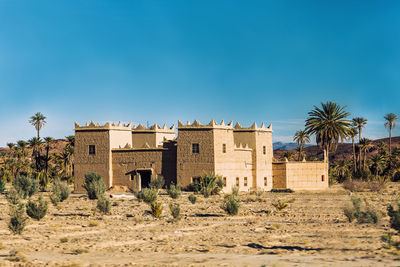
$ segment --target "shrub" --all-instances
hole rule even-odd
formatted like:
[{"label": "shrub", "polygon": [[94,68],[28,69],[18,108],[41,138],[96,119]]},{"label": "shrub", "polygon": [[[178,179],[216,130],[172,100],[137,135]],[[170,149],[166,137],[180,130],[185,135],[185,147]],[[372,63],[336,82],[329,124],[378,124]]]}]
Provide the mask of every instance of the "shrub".
[{"label": "shrub", "polygon": [[189,201],[193,204],[195,204],[197,200],[197,198],[194,194],[190,194],[188,197]]},{"label": "shrub", "polygon": [[31,197],[34,193],[38,191],[38,185],[37,181],[27,176],[18,176],[14,179],[13,184],[13,185],[16,190],[21,197],[25,199],[27,197]]},{"label": "shrub", "polygon": [[109,214],[111,209],[111,202],[107,197],[103,196],[99,198],[98,197],[97,204],[97,209],[104,214]]},{"label": "shrub", "polygon": [[391,205],[390,204],[387,208],[389,217],[390,217],[390,224],[391,228],[396,229],[394,230],[400,231],[400,204],[398,201],[397,205],[397,209],[393,209],[395,208]]},{"label": "shrub", "polygon": [[28,216],[34,219],[39,221],[40,220],[46,215],[48,207],[48,202],[43,200],[42,196],[39,196],[39,199],[36,201],[29,200],[27,204],[26,205],[26,211]]},{"label": "shrub", "polygon": [[238,196],[239,192],[239,188],[237,186],[233,186],[232,189],[232,193],[231,191],[232,195],[237,196]]},{"label": "shrub", "polygon": [[364,192],[368,191],[373,192],[379,192],[386,188],[386,184],[385,181],[372,181],[352,180],[347,180],[343,183],[343,187],[348,190],[352,192]]},{"label": "shrub", "polygon": [[64,238],[60,238],[60,242],[63,243],[67,243],[68,242],[68,238],[66,237],[62,237]]},{"label": "shrub", "polygon": [[24,205],[21,203],[17,205],[11,205],[10,208],[10,220],[8,224],[8,228],[15,234],[21,234],[25,228],[26,224],[27,217],[25,217],[25,210]]},{"label": "shrub", "polygon": [[135,195],[139,201],[143,201],[148,204],[150,204],[155,201],[157,200],[158,194],[157,190],[156,189],[148,188],[144,188],[144,189],[135,193]]},{"label": "shrub", "polygon": [[280,200],[277,201],[272,203],[272,207],[273,205],[277,210],[277,211],[281,212],[289,206],[289,205],[286,201]]},{"label": "shrub", "polygon": [[12,188],[7,192],[6,197],[8,202],[13,205],[16,205],[20,203],[20,197],[17,191],[13,188]]},{"label": "shrub", "polygon": [[150,183],[150,188],[158,189],[162,189],[163,185],[164,187],[165,182],[164,177],[161,175],[157,175],[156,179],[152,180]]},{"label": "shrub", "polygon": [[250,191],[251,196],[252,195],[255,195],[259,197],[263,195],[264,191],[261,189],[257,187],[255,190]]},{"label": "shrub", "polygon": [[62,202],[68,198],[70,193],[70,190],[66,182],[62,182],[58,179],[54,181],[53,185],[52,194],[50,195],[50,199],[54,206],[55,206],[59,203],[57,202]]},{"label": "shrub", "polygon": [[85,175],[85,182],[83,186],[87,192],[88,194],[88,198],[91,199],[97,199],[102,196],[104,195],[106,188],[101,176],[94,172],[90,172],[86,174]]},{"label": "shrub", "polygon": [[171,184],[168,190],[167,191],[168,194],[171,198],[176,199],[180,197],[181,195],[181,187],[178,185]]},{"label": "shrub", "polygon": [[221,207],[224,211],[230,215],[237,215],[239,211],[240,205],[240,200],[236,198],[233,194],[230,194],[225,197],[222,205],[221,206]]},{"label": "shrub", "polygon": [[362,210],[361,203],[362,205],[362,203],[360,199],[356,197],[352,197],[351,200],[352,206],[348,206],[344,208],[343,207],[344,214],[350,222],[351,222],[356,219],[358,223],[362,224],[365,223],[370,223],[377,224],[379,220],[379,216],[378,213],[374,210],[372,208],[368,203],[368,202],[364,200],[365,206]]},{"label": "shrub", "polygon": [[171,203],[170,202],[169,207],[171,214],[175,220],[179,220],[181,218],[180,214],[181,208],[180,210],[180,205],[178,203],[174,204],[175,203]]},{"label": "shrub", "polygon": [[200,183],[194,182],[191,183],[187,186],[185,190],[187,191],[196,193],[200,192],[201,188],[201,187]]},{"label": "shrub", "polygon": [[205,174],[207,175],[203,175],[200,179],[200,189],[201,195],[202,193],[204,197],[209,197],[210,195],[214,195],[218,194],[221,190],[223,185],[223,181],[220,177],[213,174]]},{"label": "shrub", "polygon": [[154,217],[158,218],[161,217],[162,213],[162,203],[161,201],[159,202],[156,200],[154,201],[150,204],[151,208],[151,213]]},{"label": "shrub", "polygon": [[0,194],[2,194],[5,190],[5,182],[3,178],[0,178]]}]

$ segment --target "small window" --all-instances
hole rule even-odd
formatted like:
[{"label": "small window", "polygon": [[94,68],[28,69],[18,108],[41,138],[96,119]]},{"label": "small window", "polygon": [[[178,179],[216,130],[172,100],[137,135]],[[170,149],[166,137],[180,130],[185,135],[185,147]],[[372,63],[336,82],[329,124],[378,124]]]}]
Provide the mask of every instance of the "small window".
[{"label": "small window", "polygon": [[226,144],[222,144],[222,152],[225,153],[226,153]]},{"label": "small window", "polygon": [[192,183],[198,183],[199,185],[201,177],[192,177]]},{"label": "small window", "polygon": [[130,175],[130,180],[133,181],[134,181],[135,175],[133,174]]},{"label": "small window", "polygon": [[226,187],[227,185],[227,178],[225,177],[223,177],[223,186]]},{"label": "small window", "polygon": [[267,177],[264,177],[264,186],[267,186]]},{"label": "small window", "polygon": [[197,143],[193,143],[192,146],[192,152],[193,154],[197,154],[200,153],[199,150],[199,144]]},{"label": "small window", "polygon": [[325,180],[325,175],[321,175],[323,176],[321,178],[323,179],[321,179],[323,183]]},{"label": "small window", "polygon": [[244,177],[244,186],[247,186],[248,185],[247,178],[248,177]]},{"label": "small window", "polygon": [[89,145],[89,155],[95,155],[95,145]]},{"label": "small window", "polygon": [[266,146],[263,146],[263,153],[265,156],[266,152]]},{"label": "small window", "polygon": [[239,177],[236,177],[236,187],[239,187],[240,183],[240,181]]}]

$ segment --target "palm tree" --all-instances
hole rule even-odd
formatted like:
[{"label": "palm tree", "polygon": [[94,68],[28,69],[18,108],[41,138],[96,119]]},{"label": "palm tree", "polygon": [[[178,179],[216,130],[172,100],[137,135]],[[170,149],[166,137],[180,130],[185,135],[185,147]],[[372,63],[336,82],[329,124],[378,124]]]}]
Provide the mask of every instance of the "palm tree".
[{"label": "palm tree", "polygon": [[32,149],[32,155],[35,160],[35,162],[36,170],[39,171],[40,165],[39,167],[40,149],[42,145],[42,141],[38,137],[34,137],[28,140],[29,145]]},{"label": "palm tree", "polygon": [[46,137],[44,138],[46,145],[46,156],[45,160],[46,158],[45,168],[45,172],[47,175],[48,168],[48,164],[50,160],[49,154],[49,150],[50,150],[52,144],[54,143],[55,139],[51,137]]},{"label": "palm tree", "polygon": [[385,142],[381,141],[381,142],[377,144],[377,148],[378,148],[380,154],[382,155],[386,154],[387,146],[387,144]]},{"label": "palm tree", "polygon": [[356,159],[355,142],[355,136],[357,136],[358,132],[357,128],[356,127],[352,127],[349,129],[348,136],[349,137],[350,137],[352,141],[353,155],[353,173],[357,172],[356,171]]},{"label": "palm tree", "polygon": [[[371,140],[367,138],[362,138],[359,143],[360,143],[360,151],[361,149],[364,153],[363,164],[363,170],[365,170],[365,168],[366,158],[367,154],[374,145],[373,146],[372,140]],[[360,157],[360,161],[361,163],[361,159]]]},{"label": "palm tree", "polygon": [[[353,125],[355,127],[358,129],[359,139],[359,144],[360,146],[360,141],[362,138],[362,129],[365,128],[365,127],[367,123],[367,119],[362,117],[356,117],[352,119]],[[359,151],[359,168],[361,171],[361,148]]]},{"label": "palm tree", "polygon": [[351,114],[345,110],[346,106],[341,107],[341,106],[333,102],[321,103],[322,109],[315,106],[313,110],[308,113],[309,116],[306,120],[306,130],[308,134],[316,134],[316,140],[320,147],[324,149],[326,152],[328,163],[329,161],[329,152],[336,150],[338,144],[340,140],[344,140],[348,134],[351,125],[349,120],[346,118]]},{"label": "palm tree", "polygon": [[41,139],[40,138],[40,131],[43,126],[46,125],[46,121],[47,117],[42,114],[41,112],[37,112],[35,115],[31,116],[29,122],[34,126],[37,131],[37,138]]},{"label": "palm tree", "polygon": [[285,151],[282,156],[284,158],[288,159],[290,161],[293,157],[293,155],[294,153],[290,151]]},{"label": "palm tree", "polygon": [[296,131],[295,136],[294,134],[293,140],[296,141],[299,146],[299,155],[298,160],[300,161],[302,157],[303,153],[304,145],[305,144],[310,142],[310,135],[306,132],[308,131],[302,130],[298,130],[300,131]]},{"label": "palm tree", "polygon": [[66,136],[66,138],[68,142],[69,145],[74,146],[75,142],[75,136],[73,135],[69,135],[71,136]]},{"label": "palm tree", "polygon": [[382,173],[385,167],[385,165],[384,167],[385,161],[384,156],[379,154],[375,154],[370,158],[372,163],[371,165],[371,169],[373,173],[374,173],[376,178]]},{"label": "palm tree", "polygon": [[389,154],[391,154],[391,135],[392,129],[396,127],[395,121],[399,119],[398,118],[397,115],[393,113],[389,113],[384,116],[384,118],[386,121],[384,125],[385,125],[385,128],[388,128],[389,132]]}]

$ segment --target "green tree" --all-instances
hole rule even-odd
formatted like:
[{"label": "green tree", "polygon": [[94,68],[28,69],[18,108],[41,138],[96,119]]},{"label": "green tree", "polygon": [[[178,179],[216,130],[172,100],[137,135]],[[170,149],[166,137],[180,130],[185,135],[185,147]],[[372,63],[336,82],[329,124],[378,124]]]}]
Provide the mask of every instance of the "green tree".
[{"label": "green tree", "polygon": [[46,125],[46,121],[47,117],[42,114],[41,112],[37,112],[37,113],[30,117],[30,118],[29,122],[34,126],[37,131],[37,138],[40,139],[40,131],[43,126]]},{"label": "green tree", "polygon": [[45,166],[45,171],[46,175],[48,172],[49,160],[50,162],[49,152],[52,147],[53,143],[54,145],[55,139],[51,137],[45,137],[44,140],[46,144],[46,149]]},{"label": "green tree", "polygon": [[[363,170],[365,170],[367,154],[374,145],[373,146],[372,140],[371,140],[367,138],[362,138],[359,143],[360,143],[360,151],[362,150],[364,154],[363,157]],[[361,159],[360,157],[360,161],[361,163]]]},{"label": "green tree", "polygon": [[391,137],[392,129],[394,129],[396,125],[395,121],[399,119],[398,118],[397,115],[393,113],[389,113],[384,116],[384,118],[386,121],[384,125],[385,125],[385,129],[386,127],[389,131],[389,153],[391,156]]},{"label": "green tree", "polygon": [[[359,139],[359,147],[362,137],[362,129],[365,128],[365,127],[367,123],[367,119],[360,117],[356,117],[352,119],[353,125],[355,127],[358,129]],[[362,160],[361,149],[359,149],[359,170],[361,170],[362,166]]]},{"label": "green tree", "polygon": [[43,143],[40,138],[36,137],[34,137],[28,140],[29,145],[32,149],[32,155],[35,161],[35,166],[37,171],[40,171],[40,153]]},{"label": "green tree", "polygon": [[340,140],[344,140],[348,135],[349,130],[351,125],[349,120],[346,118],[351,114],[345,110],[346,106],[341,107],[341,106],[333,102],[327,102],[325,103],[321,103],[321,108],[314,106],[314,109],[308,113],[309,116],[306,120],[305,128],[308,134],[316,134],[316,140],[320,147],[324,149],[326,152],[328,163],[329,161],[329,152],[336,150],[338,144]]},{"label": "green tree", "polygon": [[307,132],[306,130],[298,130],[300,131],[296,131],[296,132],[293,139],[299,146],[299,155],[298,159],[299,161],[302,159],[304,146],[305,144],[310,142],[310,136]]},{"label": "green tree", "polygon": [[357,136],[358,132],[357,128],[355,127],[350,127],[349,131],[348,132],[348,137],[351,138],[352,142],[353,158],[353,173],[355,173],[357,168],[356,164],[356,159],[355,142],[355,137]]}]

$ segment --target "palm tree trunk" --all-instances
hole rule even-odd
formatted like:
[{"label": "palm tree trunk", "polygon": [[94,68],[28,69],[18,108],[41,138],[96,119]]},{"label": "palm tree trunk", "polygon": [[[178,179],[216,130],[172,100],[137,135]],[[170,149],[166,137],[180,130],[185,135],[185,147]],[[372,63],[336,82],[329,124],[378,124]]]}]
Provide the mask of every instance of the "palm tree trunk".
[{"label": "palm tree trunk", "polygon": [[392,129],[390,125],[389,130],[389,155],[391,155],[391,131]]},{"label": "palm tree trunk", "polygon": [[362,165],[362,161],[361,163],[362,158],[361,147],[360,148],[361,133],[361,128],[359,128],[359,143],[358,141],[359,145],[359,169],[361,172]]},{"label": "palm tree trunk", "polygon": [[356,159],[355,146],[354,137],[352,138],[353,154],[353,171],[355,174],[356,170]]}]

